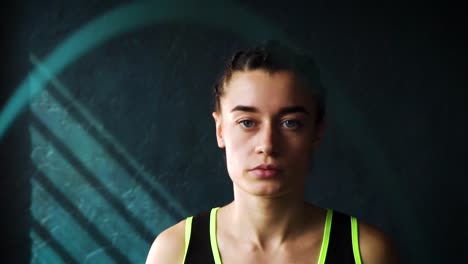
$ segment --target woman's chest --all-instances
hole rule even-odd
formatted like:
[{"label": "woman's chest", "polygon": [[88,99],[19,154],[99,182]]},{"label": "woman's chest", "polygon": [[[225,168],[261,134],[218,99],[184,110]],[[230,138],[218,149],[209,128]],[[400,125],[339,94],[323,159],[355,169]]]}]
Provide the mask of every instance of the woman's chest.
[{"label": "woman's chest", "polygon": [[287,244],[276,250],[272,250],[265,252],[245,243],[238,243],[227,240],[221,242],[222,239],[218,242],[219,250],[223,264],[245,263],[246,264],[259,264],[263,263],[274,264],[294,263],[301,264],[313,264],[318,263],[318,261],[321,249],[321,239],[310,237],[304,237],[303,239]]}]

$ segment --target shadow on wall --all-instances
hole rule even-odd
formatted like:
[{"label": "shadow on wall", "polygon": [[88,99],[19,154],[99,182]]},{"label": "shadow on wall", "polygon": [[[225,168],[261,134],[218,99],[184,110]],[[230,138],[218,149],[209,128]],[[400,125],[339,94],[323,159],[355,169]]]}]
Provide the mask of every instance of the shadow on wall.
[{"label": "shadow on wall", "polygon": [[32,179],[32,201],[31,208],[33,228],[31,233],[32,243],[32,263],[39,259],[48,263],[55,263],[59,259],[66,263],[87,261],[102,263],[114,262],[123,263],[142,263],[156,234],[186,213],[176,200],[167,193],[160,192],[161,188],[148,173],[143,171],[138,165],[112,136],[101,127],[97,126],[100,122],[92,117],[83,106],[71,98],[59,81],[54,79],[53,86],[35,96],[30,105],[32,114],[30,130],[32,149],[31,157],[37,170]]}]

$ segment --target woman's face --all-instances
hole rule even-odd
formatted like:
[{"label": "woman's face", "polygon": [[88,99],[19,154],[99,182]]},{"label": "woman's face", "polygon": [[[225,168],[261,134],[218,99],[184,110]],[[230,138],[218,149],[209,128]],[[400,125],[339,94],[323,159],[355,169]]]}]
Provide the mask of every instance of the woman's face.
[{"label": "woman's face", "polygon": [[[270,74],[262,69],[253,71],[235,72],[225,88],[224,95],[221,99],[221,113],[212,113],[216,123],[216,130],[218,146],[225,149],[228,172],[236,188],[242,191],[256,196],[275,197],[290,193],[302,193],[304,188],[304,182],[308,172],[313,151],[317,148],[321,138],[322,128],[315,127],[315,105],[309,93],[295,80],[294,75],[286,71],[282,71]],[[264,170],[253,170],[261,164],[273,164],[280,169],[272,173]]]}]

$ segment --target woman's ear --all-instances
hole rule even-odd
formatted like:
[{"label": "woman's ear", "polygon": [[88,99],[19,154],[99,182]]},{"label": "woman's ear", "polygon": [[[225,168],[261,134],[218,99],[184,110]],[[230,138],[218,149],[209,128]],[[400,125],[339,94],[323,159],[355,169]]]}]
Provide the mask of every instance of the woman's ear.
[{"label": "woman's ear", "polygon": [[324,119],[323,121],[319,123],[315,129],[314,137],[312,145],[313,151],[317,151],[323,139],[324,133],[324,131],[327,125]]},{"label": "woman's ear", "polygon": [[223,136],[222,125],[222,119],[218,112],[213,112],[212,115],[214,119],[216,128],[216,132],[217,142],[219,148],[224,148],[225,146],[225,144]]}]

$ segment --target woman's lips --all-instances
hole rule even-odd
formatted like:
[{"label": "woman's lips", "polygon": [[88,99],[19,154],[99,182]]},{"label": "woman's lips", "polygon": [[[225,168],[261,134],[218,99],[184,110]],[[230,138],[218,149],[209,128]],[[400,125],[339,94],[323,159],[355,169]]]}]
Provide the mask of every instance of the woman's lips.
[{"label": "woman's lips", "polygon": [[280,171],[275,169],[255,169],[250,171],[259,178],[270,178],[274,177],[278,175]]}]

